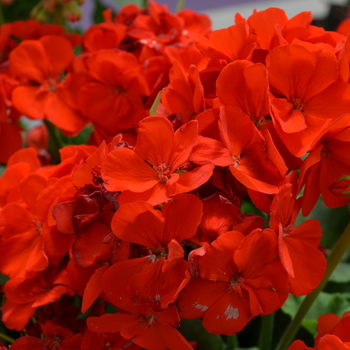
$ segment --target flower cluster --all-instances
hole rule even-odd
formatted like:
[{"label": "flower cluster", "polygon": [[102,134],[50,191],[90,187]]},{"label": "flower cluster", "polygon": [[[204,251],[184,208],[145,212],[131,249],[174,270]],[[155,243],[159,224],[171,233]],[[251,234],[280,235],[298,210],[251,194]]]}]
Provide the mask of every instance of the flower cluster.
[{"label": "flower cluster", "polygon": [[[91,26],[82,37],[76,34],[65,34],[63,27],[56,25],[43,25],[33,20],[16,22],[3,25],[0,36],[1,61],[0,80],[1,84],[0,145],[6,151],[1,154],[0,162],[6,162],[9,156],[15,150],[21,148],[20,130],[17,124],[20,114],[36,120],[47,119],[68,136],[76,135],[90,122],[94,127],[94,133],[89,143],[98,145],[104,140],[111,141],[115,135],[122,132],[126,140],[134,144],[138,122],[149,114],[149,110],[158,92],[169,83],[168,73],[173,61],[183,60],[183,67],[198,63],[204,59],[189,37],[190,33],[207,34],[210,30],[210,21],[206,16],[197,14],[190,10],[180,11],[176,16],[170,13],[166,7],[151,1],[149,7],[143,11],[134,5],[129,5],[123,8],[113,20],[110,10],[105,12],[105,23]],[[81,54],[75,55],[76,46],[82,47]]]},{"label": "flower cluster", "polygon": [[305,345],[302,341],[298,340],[294,341],[288,350],[325,350],[329,349],[340,350],[345,350],[350,349],[350,336],[349,332],[350,324],[350,311],[343,314],[342,318],[334,314],[327,314],[323,315],[318,318],[318,323],[317,328],[318,334],[315,340],[315,347],[311,348]]},{"label": "flower cluster", "polygon": [[[297,214],[309,215],[321,194],[326,206],[336,208],[350,203],[348,176],[350,172],[350,44],[347,36],[312,26],[310,13],[304,12],[289,20],[282,9],[273,8],[255,13],[246,19],[236,14],[236,23],[229,28],[211,32],[208,18],[185,9],[174,16],[165,7],[152,1],[144,11],[133,5],[125,6],[113,20],[109,11],[105,13],[105,23],[92,26],[81,38],[65,34],[56,26],[41,25],[34,21],[3,25],[0,40],[4,54],[0,79],[3,86],[0,130],[6,137],[0,139],[6,146],[7,168],[0,180],[0,272],[10,277],[3,287],[5,296],[2,319],[7,328],[19,331],[26,330],[26,335],[13,342],[11,350],[58,348],[90,350],[121,349],[177,350],[194,348],[177,329],[181,319],[202,319],[204,328],[210,333],[232,335],[240,331],[256,316],[270,314],[282,306],[290,293],[297,296],[307,295],[319,285],[326,269],[326,260],[319,246],[322,234],[319,221],[310,219],[296,226]],[[19,145],[17,122],[21,114],[33,119],[47,119],[67,135],[75,135],[89,122],[95,128],[89,145],[71,145],[60,150],[61,162],[57,165],[41,166],[36,149],[30,147],[12,154]],[[268,218],[242,212],[242,202],[248,198]],[[318,350],[329,337],[325,335],[319,339]],[[82,44],[82,53],[76,56],[73,49]],[[297,342],[290,349],[308,349]],[[337,333],[322,326],[320,333]]]}]

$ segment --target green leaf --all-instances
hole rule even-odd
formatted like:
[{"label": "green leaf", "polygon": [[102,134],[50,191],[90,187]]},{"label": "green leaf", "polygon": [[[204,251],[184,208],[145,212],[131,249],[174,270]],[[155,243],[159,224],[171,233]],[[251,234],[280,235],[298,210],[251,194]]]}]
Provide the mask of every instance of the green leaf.
[{"label": "green leaf", "polygon": [[[333,313],[341,317],[343,313],[350,310],[350,293],[335,293],[331,294],[323,292],[321,292],[302,322],[302,326],[308,330],[311,334],[315,333],[317,321],[318,317],[324,314]],[[285,303],[281,308],[283,312],[294,318],[297,312],[300,305],[305,297],[298,297],[290,295]]]},{"label": "green leaf", "polygon": [[70,137],[66,136],[63,134],[61,135],[61,139],[66,147],[67,144],[68,145],[78,145],[87,144],[88,141],[93,130],[93,128],[92,124],[88,124],[78,135],[74,137]]},{"label": "green leaf", "polygon": [[176,8],[176,12],[183,10],[185,4],[185,0],[178,0],[178,2]]},{"label": "green leaf", "polygon": [[127,0],[113,0],[116,4],[120,6],[124,6],[128,4],[134,4],[140,7],[141,8],[147,7],[147,0],[135,0],[131,1]]},{"label": "green leaf", "polygon": [[0,274],[0,284],[2,284],[6,283],[9,279],[9,277],[4,275]]},{"label": "green leaf", "polygon": [[25,1],[15,1],[10,5],[6,6],[2,5],[3,14],[6,22],[12,22],[18,20],[26,20],[30,17],[30,13],[33,7],[38,4],[41,0],[27,0]]},{"label": "green leaf", "polygon": [[331,276],[329,280],[329,281],[339,283],[346,283],[350,282],[350,264],[345,262],[340,262]]},{"label": "green leaf", "polygon": [[218,335],[208,333],[204,328],[200,319],[187,320],[183,319],[181,321],[180,332],[184,335],[187,340],[191,341],[193,340],[198,342],[199,346],[196,350],[225,350],[226,346],[223,341],[222,337]]},{"label": "green leaf", "polygon": [[93,16],[93,22],[96,23],[100,23],[104,22],[104,20],[102,12],[108,8],[102,4],[99,0],[96,0],[95,3],[95,10]]},{"label": "green leaf", "polygon": [[349,217],[349,211],[346,206],[334,209],[326,207],[323,201],[319,200],[311,213],[308,217],[302,217],[301,214],[298,216],[295,224],[295,228],[303,222],[309,219],[316,219],[321,222],[322,232],[323,235],[321,241],[322,246],[331,249],[335,244],[338,240],[341,234],[344,230],[348,223]]},{"label": "green leaf", "polygon": [[5,164],[0,164],[0,176],[5,172],[6,166]]},{"label": "green leaf", "polygon": [[157,115],[156,114],[156,111],[161,98],[161,90],[157,95],[150,109],[150,114],[148,115],[153,116]]},{"label": "green leaf", "polygon": [[88,124],[78,135],[74,137],[70,137],[66,136],[54,125],[46,119],[44,122],[47,128],[49,135],[49,152],[52,157],[53,164],[58,164],[60,161],[59,150],[64,147],[70,145],[76,145],[87,144],[93,128],[91,124]]},{"label": "green leaf", "polygon": [[315,335],[315,333],[317,322],[316,320],[304,320],[302,323],[302,325],[307,331],[313,335],[314,333]]}]

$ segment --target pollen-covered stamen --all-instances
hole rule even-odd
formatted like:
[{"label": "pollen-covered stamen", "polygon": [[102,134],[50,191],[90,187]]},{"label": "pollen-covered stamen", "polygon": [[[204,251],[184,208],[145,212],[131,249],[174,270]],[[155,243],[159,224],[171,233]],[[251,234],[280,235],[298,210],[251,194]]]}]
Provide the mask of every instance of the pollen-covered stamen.
[{"label": "pollen-covered stamen", "polygon": [[331,153],[329,149],[325,143],[322,148],[321,153],[320,153],[322,157],[329,158],[331,158]]},{"label": "pollen-covered stamen", "polygon": [[35,216],[33,216],[33,221],[35,228],[35,229],[39,235],[42,235],[43,233],[42,231],[43,227],[43,223],[41,221],[37,220]]},{"label": "pollen-covered stamen", "polygon": [[303,106],[303,104],[299,98],[293,98],[292,101],[294,109],[300,110],[302,112],[304,111]]},{"label": "pollen-covered stamen", "polygon": [[283,237],[288,236],[293,233],[294,233],[294,226],[290,224],[290,225],[287,226],[283,228]]},{"label": "pollen-covered stamen", "polygon": [[143,316],[143,318],[141,322],[140,323],[141,327],[146,328],[148,328],[155,322],[156,316],[154,315],[150,316]]},{"label": "pollen-covered stamen", "polygon": [[52,339],[52,343],[50,347],[50,348],[54,350],[55,349],[57,349],[61,347],[60,342],[62,341],[62,337],[61,337],[57,335]]},{"label": "pollen-covered stamen", "polygon": [[126,93],[126,90],[121,86],[115,86],[110,92],[111,96],[113,94],[122,94]]},{"label": "pollen-covered stamen", "polygon": [[156,172],[157,170],[158,176],[161,182],[166,183],[171,176],[170,167],[170,166],[164,163],[163,163],[158,166]]},{"label": "pollen-covered stamen", "polygon": [[241,156],[238,154],[234,154],[232,157],[233,162],[233,166],[236,167],[240,164]]},{"label": "pollen-covered stamen", "polygon": [[243,278],[237,275],[235,275],[230,279],[229,288],[229,289],[233,290],[239,294],[240,296],[241,294],[241,285],[243,284],[244,280]]},{"label": "pollen-covered stamen", "polygon": [[58,83],[57,79],[56,79],[49,77],[42,85],[43,88],[48,91],[52,92],[56,91],[56,88]]}]

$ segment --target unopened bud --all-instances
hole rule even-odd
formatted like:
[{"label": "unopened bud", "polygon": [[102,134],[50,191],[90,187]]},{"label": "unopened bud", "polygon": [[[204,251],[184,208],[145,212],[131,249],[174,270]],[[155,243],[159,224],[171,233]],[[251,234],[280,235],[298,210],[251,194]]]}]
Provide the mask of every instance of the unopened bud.
[{"label": "unopened bud", "polygon": [[13,2],[13,0],[1,0],[1,3],[4,5],[11,5]]},{"label": "unopened bud", "polygon": [[335,195],[347,198],[350,198],[350,176],[343,176],[336,182],[329,187],[330,191]]},{"label": "unopened bud", "polygon": [[40,22],[45,22],[47,19],[49,15],[48,11],[47,10],[42,4],[43,3],[39,3],[32,9],[30,14],[31,18],[32,18]]},{"label": "unopened bud", "polygon": [[52,14],[55,10],[57,3],[57,1],[55,0],[45,0],[41,1],[42,6],[44,7],[49,14]]},{"label": "unopened bud", "polygon": [[73,22],[80,20],[81,16],[82,16],[82,12],[77,3],[75,2],[71,2],[63,5],[63,17],[68,20],[68,21]]}]

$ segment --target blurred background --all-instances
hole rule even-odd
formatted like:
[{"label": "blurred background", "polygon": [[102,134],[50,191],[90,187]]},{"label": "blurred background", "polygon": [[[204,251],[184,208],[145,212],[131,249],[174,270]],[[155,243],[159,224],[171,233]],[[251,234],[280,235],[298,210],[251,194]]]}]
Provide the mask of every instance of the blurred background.
[{"label": "blurred background", "polygon": [[[325,27],[329,26],[326,30],[334,30],[339,21],[350,16],[350,11],[348,6],[350,2],[349,0],[186,0],[183,8],[188,8],[209,15],[212,20],[214,30],[228,27],[233,24],[233,20],[234,14],[238,12],[245,18],[249,17],[254,9],[259,11],[272,7],[278,7],[284,9],[288,17],[292,17],[302,11],[311,11],[317,24]],[[128,2],[121,0],[85,0],[83,7],[84,16],[83,20],[74,25],[84,30],[90,25],[95,12],[96,8],[100,6],[105,7],[112,7],[116,12],[119,7]],[[159,3],[167,4],[171,11],[175,12],[178,0],[158,0]],[[142,0],[136,2],[142,3]]]},{"label": "blurred background", "polygon": [[[170,11],[175,13],[178,2],[184,2],[183,8],[191,9],[195,11],[209,15],[212,21],[212,27],[214,30],[228,27],[233,24],[235,14],[240,13],[243,17],[248,18],[252,13],[254,9],[259,11],[264,10],[270,7],[276,7],[284,9],[289,19],[302,11],[311,11],[314,19],[313,24],[320,26],[328,30],[335,30],[340,21],[350,17],[350,0],[157,0],[159,3],[167,5]],[[77,0],[71,1],[63,0],[67,3],[71,3],[73,10],[71,11],[75,21],[80,15],[82,19],[73,23],[68,23],[69,27],[77,31],[83,32],[93,24],[103,22],[102,11],[107,8],[112,8],[113,12],[117,13],[119,8],[128,3],[134,3],[143,8],[147,0]],[[29,14],[34,7],[40,4],[47,3],[56,3],[56,0],[0,0],[0,23],[29,19]],[[79,7],[78,4],[84,3]]]}]

